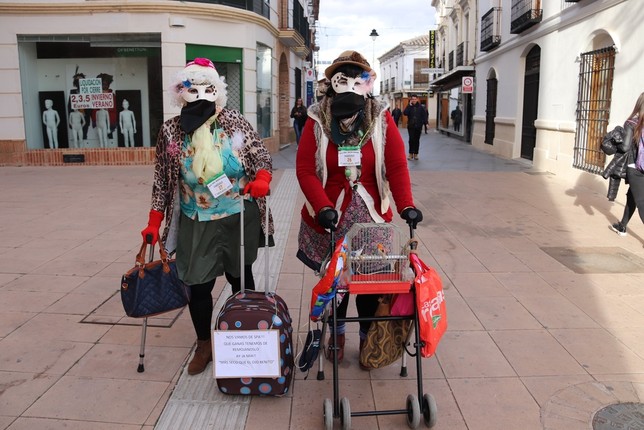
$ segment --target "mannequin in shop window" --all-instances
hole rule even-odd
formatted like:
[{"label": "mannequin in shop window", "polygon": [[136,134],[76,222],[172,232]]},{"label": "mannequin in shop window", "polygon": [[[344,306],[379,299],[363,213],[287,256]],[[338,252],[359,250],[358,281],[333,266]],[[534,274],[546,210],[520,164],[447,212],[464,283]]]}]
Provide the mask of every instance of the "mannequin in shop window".
[{"label": "mannequin in shop window", "polygon": [[71,129],[72,139],[72,148],[80,148],[82,142],[83,136],[83,129],[86,123],[85,119],[84,114],[75,109],[69,114],[69,128]]},{"label": "mannequin in shop window", "polygon": [[134,147],[134,135],[137,131],[136,130],[136,120],[133,112],[129,108],[129,101],[125,98],[122,103],[123,110],[119,113],[119,123],[121,132],[124,138],[124,147]]},{"label": "mannequin in shop window", "polygon": [[[72,79],[72,88],[70,91],[70,98],[68,101],[67,110],[71,112],[71,95],[75,94],[79,94],[79,86],[80,79],[85,79],[86,75],[79,71],[79,67],[77,64],[75,72]],[[82,128],[82,139],[86,141],[89,127],[92,119],[92,109],[81,109],[77,110],[83,115],[84,120],[84,124]]]},{"label": "mannequin in shop window", "polygon": [[110,116],[108,111],[104,109],[96,111],[96,128],[99,140],[99,147],[104,148],[108,147],[109,143],[108,133],[110,132]]},{"label": "mannequin in shop window", "polygon": [[59,145],[58,144],[58,127],[60,123],[60,117],[57,111],[53,109],[53,101],[48,98],[45,102],[45,111],[43,111],[42,119],[44,124],[46,127],[49,149],[57,149]]}]

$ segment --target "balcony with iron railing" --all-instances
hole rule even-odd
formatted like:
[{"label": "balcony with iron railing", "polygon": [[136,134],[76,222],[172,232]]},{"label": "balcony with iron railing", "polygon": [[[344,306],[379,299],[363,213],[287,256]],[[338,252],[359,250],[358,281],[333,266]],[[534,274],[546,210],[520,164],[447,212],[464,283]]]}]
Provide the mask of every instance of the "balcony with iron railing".
[{"label": "balcony with iron railing", "polygon": [[307,17],[305,16],[303,7],[298,2],[291,0],[281,2],[281,10],[279,24],[279,39],[281,43],[295,50],[296,54],[304,58],[310,53],[311,46],[309,25]]},{"label": "balcony with iron railing", "polygon": [[386,80],[384,82],[384,93],[388,93],[389,91],[389,82],[390,81]]},{"label": "balcony with iron railing", "polygon": [[268,1],[260,0],[189,0],[196,3],[201,3],[218,4],[222,5],[229,6],[254,12],[259,15],[264,17],[270,20],[270,5]]},{"label": "balcony with iron railing", "polygon": [[542,21],[542,13],[544,11],[540,8],[541,0],[512,0],[511,13],[511,24],[510,29],[512,34],[518,34],[537,24]]},{"label": "balcony with iron railing", "polygon": [[500,45],[501,41],[500,18],[501,8],[492,8],[483,15],[481,22],[481,35],[480,39],[481,41],[480,50],[484,52],[489,51]]},{"label": "balcony with iron railing", "polygon": [[449,55],[448,53],[448,58],[449,70],[455,69],[454,68],[454,51],[450,51]]},{"label": "balcony with iron railing", "polygon": [[465,46],[465,42],[462,42],[457,46],[456,53],[455,67],[462,66],[463,66],[467,60],[466,55]]}]

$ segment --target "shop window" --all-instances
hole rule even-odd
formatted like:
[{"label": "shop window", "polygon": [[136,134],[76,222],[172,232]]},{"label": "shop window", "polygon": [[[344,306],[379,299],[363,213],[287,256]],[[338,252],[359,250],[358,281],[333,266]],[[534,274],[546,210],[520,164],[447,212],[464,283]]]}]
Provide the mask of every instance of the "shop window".
[{"label": "shop window", "polygon": [[226,83],[227,99],[226,107],[232,109],[244,112],[242,92],[242,60],[243,54],[242,49],[218,46],[188,44],[186,47],[186,62],[192,61],[195,58],[208,58],[213,62],[218,73]]},{"label": "shop window", "polygon": [[148,147],[152,145],[163,119],[160,34],[115,34],[111,35],[94,35],[18,36],[26,140],[28,149]]},{"label": "shop window", "polygon": [[442,91],[439,98],[440,102],[438,108],[439,119],[438,130],[446,131],[452,134],[463,136],[465,131],[464,122],[467,109],[466,105],[467,101],[465,96],[461,91],[461,87],[455,87],[446,91]]},{"label": "shop window", "polygon": [[257,43],[256,70],[256,78],[257,86],[256,90],[257,98],[257,130],[262,138],[270,137],[272,128],[271,126],[272,98],[272,53],[271,48]]},{"label": "shop window", "polygon": [[415,58],[414,61],[414,87],[418,87],[419,84],[429,84],[429,74],[423,73],[422,69],[429,67],[429,59],[423,58]]}]

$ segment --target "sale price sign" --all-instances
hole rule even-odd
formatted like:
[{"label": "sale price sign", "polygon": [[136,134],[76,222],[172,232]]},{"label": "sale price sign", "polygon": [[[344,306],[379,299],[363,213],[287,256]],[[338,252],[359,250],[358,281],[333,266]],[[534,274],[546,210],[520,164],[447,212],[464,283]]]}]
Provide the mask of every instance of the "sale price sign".
[{"label": "sale price sign", "polygon": [[91,79],[79,79],[79,93],[70,95],[70,100],[71,108],[75,110],[86,109],[110,109],[114,108],[114,93],[103,92],[102,81],[100,78],[93,78]]}]

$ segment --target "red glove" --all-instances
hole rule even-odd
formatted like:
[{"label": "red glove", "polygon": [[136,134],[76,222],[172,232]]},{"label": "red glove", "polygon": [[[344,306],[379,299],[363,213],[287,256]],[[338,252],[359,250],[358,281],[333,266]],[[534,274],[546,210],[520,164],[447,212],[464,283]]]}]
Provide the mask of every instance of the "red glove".
[{"label": "red glove", "polygon": [[266,170],[259,170],[255,176],[255,180],[248,183],[245,187],[243,191],[244,194],[250,193],[253,198],[265,197],[268,193],[270,188],[270,182],[272,178],[271,174]]},{"label": "red glove", "polygon": [[159,238],[159,231],[161,223],[164,217],[163,213],[155,210],[150,210],[149,215],[149,219],[147,227],[141,232],[143,240],[147,242],[146,235],[152,235],[152,240],[151,244],[154,245],[156,244]]}]

